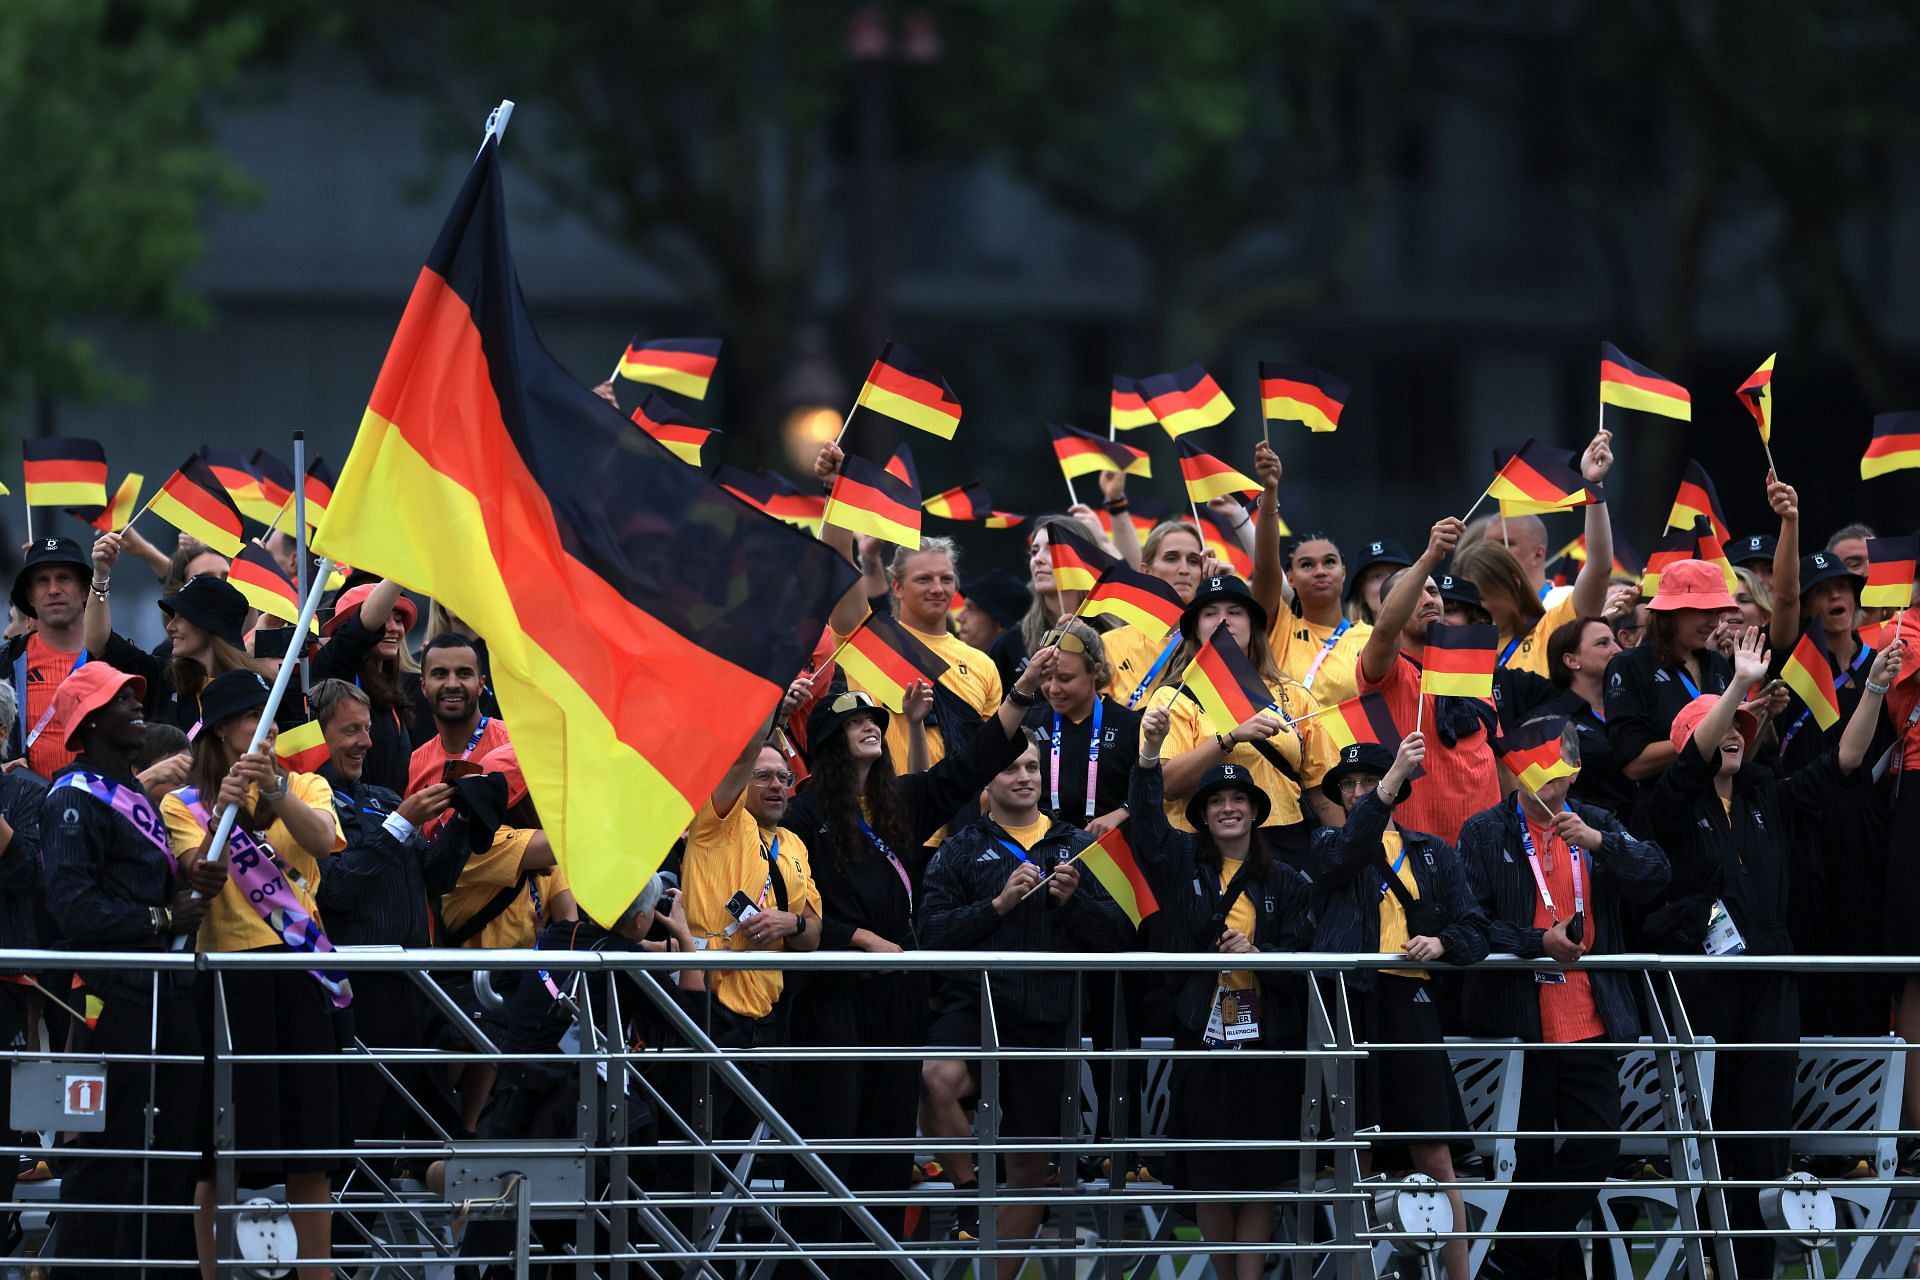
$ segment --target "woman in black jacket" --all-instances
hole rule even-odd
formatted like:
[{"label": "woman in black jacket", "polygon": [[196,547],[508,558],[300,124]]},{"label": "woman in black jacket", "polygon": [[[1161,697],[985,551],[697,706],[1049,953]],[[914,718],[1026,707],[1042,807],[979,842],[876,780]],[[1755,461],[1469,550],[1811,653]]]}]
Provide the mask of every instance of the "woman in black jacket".
[{"label": "woman in black jacket", "polygon": [[[1166,821],[1160,752],[1169,730],[1170,714],[1162,705],[1144,713],[1140,756],[1130,791],[1130,840],[1163,911],[1168,949],[1233,954],[1304,951],[1312,938],[1311,886],[1307,876],[1276,858],[1261,827],[1272,805],[1244,765],[1230,762],[1210,767],[1186,805],[1194,835],[1177,831]],[[1248,1060],[1223,1052],[1174,1062],[1168,1136],[1184,1140],[1298,1139],[1303,1073],[1298,1060]],[[1186,973],[1175,1000],[1176,1048],[1298,1047],[1304,1045],[1304,977],[1227,970]],[[1285,1182],[1283,1159],[1271,1152],[1226,1148],[1180,1152],[1173,1162],[1175,1184],[1205,1191],[1268,1189]],[[1246,1243],[1272,1240],[1273,1204],[1210,1202],[1198,1206],[1198,1223],[1208,1240]],[[1234,1255],[1234,1269],[1243,1280],[1255,1280],[1265,1272],[1265,1255],[1251,1251]]]},{"label": "woman in black jacket", "polygon": [[[815,704],[808,718],[810,783],[791,800],[782,824],[805,841],[822,903],[821,949],[893,953],[915,946],[914,900],[928,856],[924,843],[978,797],[983,787],[1029,746],[1019,724],[1054,666],[1057,650],[1047,646],[1035,654],[996,713],[954,752],[924,773],[896,777],[884,745],[889,712],[863,692],[831,691]],[[861,1059],[856,1047],[919,1047],[925,1043],[928,986],[924,974],[863,971],[815,975],[791,995],[791,1039],[796,1046],[836,1047],[848,1055],[833,1062],[795,1064],[791,1097],[808,1100],[794,1115],[795,1126],[809,1138],[907,1139],[915,1133],[920,1071],[915,1061]],[[900,1191],[907,1186],[912,1156],[904,1151],[827,1156],[827,1163],[852,1191]],[[798,1210],[797,1237],[830,1242],[845,1236],[842,1210]],[[902,1206],[875,1204],[872,1211],[897,1236],[902,1228]],[[840,1275],[892,1274],[884,1263],[844,1263]]]}]

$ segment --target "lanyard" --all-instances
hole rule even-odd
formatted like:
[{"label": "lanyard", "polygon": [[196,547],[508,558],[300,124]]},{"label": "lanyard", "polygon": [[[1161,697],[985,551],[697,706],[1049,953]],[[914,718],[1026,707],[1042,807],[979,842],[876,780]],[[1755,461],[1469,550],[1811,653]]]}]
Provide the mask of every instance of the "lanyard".
[{"label": "lanyard", "polygon": [[1177,630],[1167,641],[1165,646],[1129,697],[1127,705],[1129,709],[1135,708],[1144,694],[1170,660],[1181,641],[1181,635]]},{"label": "lanyard", "polygon": [[1351,619],[1342,618],[1330,636],[1326,639],[1302,678],[1301,683],[1310,690],[1321,667],[1351,625]]},{"label": "lanyard", "polygon": [[[1846,686],[1874,651],[1869,645],[1861,643],[1854,659],[1845,670],[1834,676],[1833,687],[1837,691]],[[1793,738],[1812,716],[1811,708],[1803,708],[1801,713],[1780,739],[1780,755],[1784,758]]]},{"label": "lanyard", "polygon": [[1500,667],[1505,667],[1525,637],[1516,635],[1507,645],[1500,655],[1496,664]]},{"label": "lanyard", "polygon": [[773,870],[777,863],[780,838],[777,833],[768,848],[763,853],[767,861],[766,877],[755,904],[757,908],[763,908],[768,894],[771,890],[773,881]]},{"label": "lanyard", "polygon": [[[1398,879],[1402,868],[1405,864],[1410,851],[1403,840],[1399,856],[1391,865],[1391,871],[1394,879]],[[1383,896],[1387,894],[1390,888],[1389,881],[1383,877],[1380,887]]]},{"label": "lanyard", "polygon": [[[1090,820],[1095,814],[1097,769],[1102,735],[1104,700],[1096,695],[1092,714],[1085,796],[1085,817]],[[1061,742],[1063,727],[1063,716],[1056,711],[1053,718],[1053,736],[1051,746],[1050,781],[1051,806],[1057,815],[1061,807],[1060,776]]]},{"label": "lanyard", "polygon": [[1027,852],[1014,841],[1000,837],[999,843],[1021,863],[1030,863],[1032,860]]},{"label": "lanyard", "polygon": [[913,889],[910,876],[900,858],[877,836],[864,817],[859,820],[861,831],[870,844],[886,858],[899,878],[907,894],[909,915],[913,912]]},{"label": "lanyard", "polygon": [[[1520,808],[1521,802],[1516,795],[1516,812],[1520,819],[1521,833],[1530,867],[1543,902],[1550,917],[1558,924],[1560,920],[1539,862],[1524,811]],[[1584,883],[1581,854],[1577,846],[1569,844],[1575,915],[1584,915]]]},{"label": "lanyard", "polygon": [[[51,698],[47,706],[25,738],[23,750],[30,750],[49,724],[55,713],[57,704]],[[67,673],[69,677],[89,660],[88,651],[83,647]],[[25,696],[25,685],[23,681],[19,687],[20,696],[23,700]],[[24,666],[25,659],[24,652],[20,663]]]},{"label": "lanyard", "polygon": [[1696,698],[1700,697],[1700,691],[1683,666],[1675,670],[1676,674],[1691,698]]},{"label": "lanyard", "polygon": [[483,713],[465,748],[458,759],[462,761],[468,760],[481,741],[489,722],[489,717]]}]

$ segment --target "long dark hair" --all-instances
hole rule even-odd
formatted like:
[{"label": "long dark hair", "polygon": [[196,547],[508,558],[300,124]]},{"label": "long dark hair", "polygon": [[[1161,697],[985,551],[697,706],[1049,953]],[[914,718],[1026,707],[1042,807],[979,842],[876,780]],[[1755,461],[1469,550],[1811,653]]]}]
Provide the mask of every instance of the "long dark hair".
[{"label": "long dark hair", "polygon": [[902,857],[914,841],[904,801],[888,755],[884,749],[868,770],[864,797],[856,791],[857,767],[848,749],[844,721],[825,741],[813,744],[812,785],[823,793],[827,827],[834,846],[834,856],[844,862],[860,862],[868,845],[859,827],[861,799],[867,802],[867,821],[877,836]]},{"label": "long dark hair", "polygon": [[[218,724],[204,726],[193,742],[191,760],[186,779],[187,784],[198,791],[201,803],[210,814],[215,810],[218,791],[232,764],[226,757],[225,745],[220,731],[231,718]],[[274,811],[268,806],[259,802],[251,809],[243,803],[238,812],[237,823],[241,828],[250,832],[259,832],[272,825],[275,820]]]},{"label": "long dark hair", "polygon": [[[1256,827],[1251,834],[1245,862],[1256,878],[1263,881],[1267,879],[1275,859],[1262,828]],[[1202,822],[1196,828],[1196,865],[1211,870],[1217,878],[1224,865],[1224,859],[1208,828]]]}]

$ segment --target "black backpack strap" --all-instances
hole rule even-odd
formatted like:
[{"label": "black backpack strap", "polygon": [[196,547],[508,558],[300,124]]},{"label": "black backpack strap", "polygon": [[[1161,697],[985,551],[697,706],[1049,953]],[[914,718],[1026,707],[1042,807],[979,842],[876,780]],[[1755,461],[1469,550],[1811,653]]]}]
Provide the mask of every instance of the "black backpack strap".
[{"label": "black backpack strap", "polygon": [[476,936],[490,923],[501,915],[523,891],[531,877],[531,873],[523,873],[513,885],[504,887],[483,905],[478,912],[460,925],[448,931],[446,941],[449,947],[463,946],[468,940]]}]

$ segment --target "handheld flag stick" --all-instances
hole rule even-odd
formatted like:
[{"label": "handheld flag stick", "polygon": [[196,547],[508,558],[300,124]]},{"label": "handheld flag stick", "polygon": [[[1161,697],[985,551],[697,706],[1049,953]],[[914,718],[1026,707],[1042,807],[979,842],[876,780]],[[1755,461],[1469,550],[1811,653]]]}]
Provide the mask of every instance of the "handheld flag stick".
[{"label": "handheld flag stick", "polygon": [[[247,750],[249,754],[260,750],[274,727],[276,714],[286,694],[297,663],[282,661]],[[313,588],[304,597],[299,617],[294,625],[297,635],[305,635],[311,626],[333,565],[331,558],[323,558],[319,563]],[[223,858],[238,814],[238,804],[231,804],[222,809],[206,854],[208,861],[218,862]],[[183,950],[191,940],[188,934],[175,938],[172,950]]]},{"label": "handheld flag stick", "polygon": [[256,539],[262,546],[266,545],[264,539],[278,531],[279,524],[291,508],[294,501],[294,495],[290,493],[273,519],[267,526],[265,532],[260,539]]},{"label": "handheld flag stick", "polygon": [[1469,522],[1475,512],[1491,491],[1491,482],[1465,514],[1461,518],[1463,523]]},{"label": "handheld flag stick", "polygon": [[[304,516],[305,511],[306,465],[304,431],[293,432],[293,444],[295,488],[291,499],[294,507],[296,550],[296,596],[305,600],[308,586],[307,526]],[[305,655],[304,643],[300,647],[301,656],[299,662],[303,688],[308,688],[309,660]],[[304,641],[305,632],[296,633]],[[323,584],[327,575],[322,575],[321,579]]]},{"label": "handheld flag stick", "polygon": [[157,489],[148,498],[146,502],[126,521],[119,531],[123,534],[149,509],[161,490]]},{"label": "handheld flag stick", "polygon": [[1763,448],[1766,458],[1769,472],[1773,474],[1776,480],[1778,479],[1777,468],[1772,457],[1770,447],[1770,443],[1767,439],[1763,438]]},{"label": "handheld flag stick", "polygon": [[1500,513],[1500,524],[1502,545],[1510,550],[1510,540],[1508,534],[1508,530],[1506,516],[1503,507]]},{"label": "handheld flag stick", "polygon": [[1197,511],[1197,503],[1189,488],[1189,500],[1190,510],[1192,514],[1194,525],[1198,528],[1204,529]]},{"label": "handheld flag stick", "polygon": [[[1095,843],[1090,843],[1067,859],[1054,864],[1053,871],[1077,861],[1086,850],[1095,847]],[[1046,888],[1051,872],[1025,893],[1019,901],[1023,901]]]},{"label": "handheld flag stick", "polygon": [[32,505],[25,492],[25,485],[23,481],[23,490],[22,495],[25,514],[25,531],[27,543],[33,541]]},{"label": "handheld flag stick", "polygon": [[1078,498],[1073,486],[1071,476],[1065,476],[1063,471],[1063,476],[1069,497],[1069,508],[1078,504]]},{"label": "handheld flag stick", "polygon": [[858,398],[855,405],[850,408],[839,431],[833,440],[836,445],[840,443],[850,425],[851,419],[858,406]]},{"label": "handheld flag stick", "polygon": [[1420,692],[1417,696],[1416,709],[1416,723],[1414,727],[1414,732],[1421,732],[1426,695]]}]

